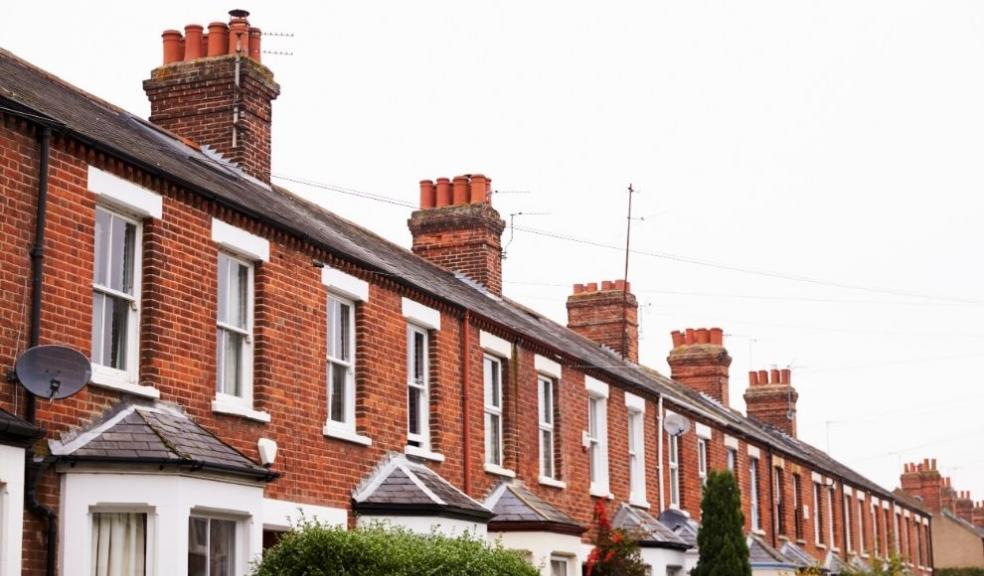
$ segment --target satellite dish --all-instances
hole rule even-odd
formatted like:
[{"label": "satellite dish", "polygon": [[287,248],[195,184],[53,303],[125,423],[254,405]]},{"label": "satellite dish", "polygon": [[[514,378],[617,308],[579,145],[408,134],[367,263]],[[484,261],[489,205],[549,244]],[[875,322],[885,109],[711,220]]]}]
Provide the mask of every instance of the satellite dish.
[{"label": "satellite dish", "polygon": [[17,378],[23,387],[36,396],[51,400],[67,398],[78,392],[89,382],[92,372],[89,360],[81,353],[68,347],[53,345],[31,347],[16,360],[15,371]]},{"label": "satellite dish", "polygon": [[685,417],[675,413],[668,413],[664,419],[663,423],[663,427],[666,432],[673,436],[680,436],[689,431],[691,424],[689,420]]}]

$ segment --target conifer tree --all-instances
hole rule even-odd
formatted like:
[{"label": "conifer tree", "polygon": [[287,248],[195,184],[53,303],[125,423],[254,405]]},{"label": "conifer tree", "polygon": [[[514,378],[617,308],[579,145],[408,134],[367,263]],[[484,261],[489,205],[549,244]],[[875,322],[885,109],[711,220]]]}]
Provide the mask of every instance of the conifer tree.
[{"label": "conifer tree", "polygon": [[740,492],[735,478],[730,471],[712,471],[708,477],[701,505],[701,527],[698,534],[699,560],[697,566],[690,572],[691,576],[752,576],[748,549],[745,536],[743,532],[744,519],[741,509]]}]

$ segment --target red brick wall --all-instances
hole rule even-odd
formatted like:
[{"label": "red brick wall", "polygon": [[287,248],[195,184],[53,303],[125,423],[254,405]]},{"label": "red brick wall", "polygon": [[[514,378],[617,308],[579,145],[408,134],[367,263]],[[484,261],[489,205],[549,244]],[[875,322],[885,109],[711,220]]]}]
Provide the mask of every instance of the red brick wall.
[{"label": "red brick wall", "polygon": [[626,292],[629,288],[623,280],[603,282],[600,291],[596,283],[574,285],[574,293],[567,298],[568,327],[578,333],[623,355],[633,362],[638,362],[638,303],[635,295]]}]

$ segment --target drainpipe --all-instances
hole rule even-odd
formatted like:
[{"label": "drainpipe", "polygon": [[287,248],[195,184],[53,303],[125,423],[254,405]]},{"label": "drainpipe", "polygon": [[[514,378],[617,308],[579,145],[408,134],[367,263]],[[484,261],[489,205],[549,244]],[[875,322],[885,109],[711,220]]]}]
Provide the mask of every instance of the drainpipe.
[{"label": "drainpipe", "polygon": [[471,496],[471,435],[470,412],[470,368],[471,364],[469,350],[469,345],[471,337],[471,331],[470,312],[465,309],[462,325],[461,347],[462,385],[462,426],[463,458],[464,462],[463,469],[464,494]]},{"label": "drainpipe", "polygon": [[[30,324],[29,346],[34,347],[40,343],[43,269],[48,187],[48,178],[51,128],[42,124],[39,128],[38,143],[40,150],[38,180],[38,198],[35,237],[35,241],[30,253],[32,268],[32,302]],[[37,497],[37,485],[44,467],[43,462],[35,462],[35,454],[33,446],[26,450],[25,457],[25,506],[34,514],[45,521],[47,527],[46,576],[55,576],[57,559],[57,513],[40,502]],[[34,425],[36,419],[36,398],[29,392],[26,402],[26,419]]]},{"label": "drainpipe", "polygon": [[773,548],[778,548],[778,537],[777,533],[780,522],[778,516],[782,513],[776,505],[775,488],[776,473],[775,469],[774,456],[771,446],[767,446],[768,462],[768,477],[770,510],[771,538],[771,544]]},{"label": "drainpipe", "polygon": [[663,423],[665,415],[664,412],[663,397],[660,393],[658,397],[658,408],[657,412],[658,420],[657,430],[658,434],[657,450],[658,454],[657,458],[659,463],[657,463],[659,498],[659,512],[662,512],[666,507],[664,501],[664,468],[663,464],[664,438]]}]

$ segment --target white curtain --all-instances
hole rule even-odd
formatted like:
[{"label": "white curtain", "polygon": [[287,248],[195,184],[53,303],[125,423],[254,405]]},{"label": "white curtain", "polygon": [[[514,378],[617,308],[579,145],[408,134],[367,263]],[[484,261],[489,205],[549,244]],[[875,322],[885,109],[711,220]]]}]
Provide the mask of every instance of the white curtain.
[{"label": "white curtain", "polygon": [[146,515],[142,513],[93,513],[92,540],[92,576],[145,576],[146,526]]}]

